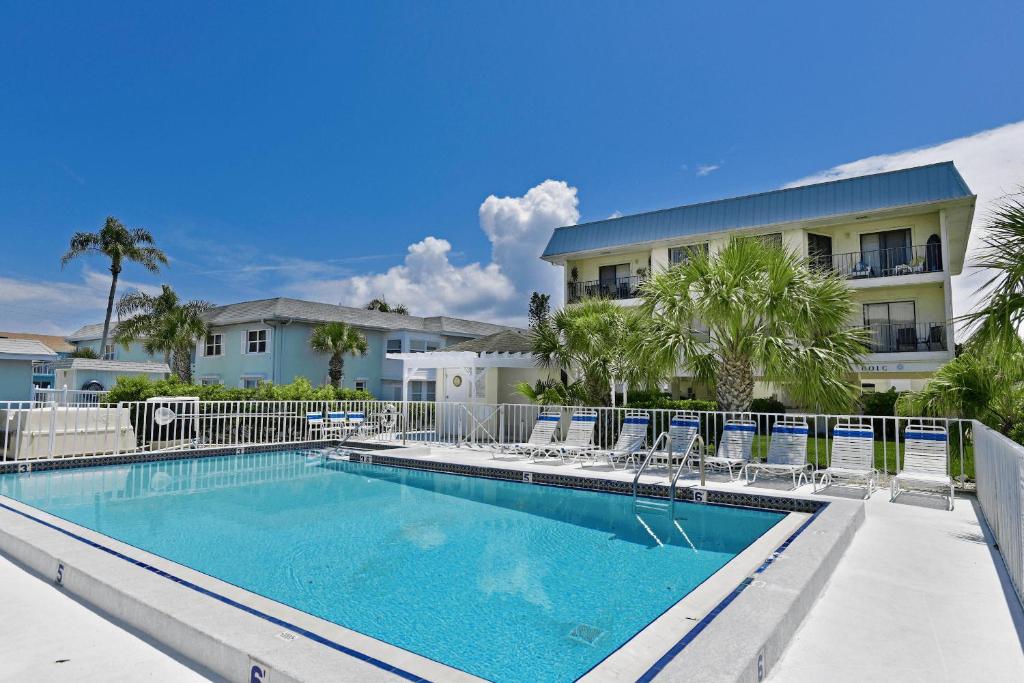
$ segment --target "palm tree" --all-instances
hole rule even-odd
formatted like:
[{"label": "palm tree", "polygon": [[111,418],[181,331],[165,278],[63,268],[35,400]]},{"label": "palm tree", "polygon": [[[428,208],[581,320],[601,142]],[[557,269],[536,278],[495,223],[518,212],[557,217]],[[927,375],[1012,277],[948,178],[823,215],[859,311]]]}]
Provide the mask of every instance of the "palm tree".
[{"label": "palm tree", "polygon": [[[611,405],[615,404],[615,385],[620,382],[635,386],[655,386],[660,377],[628,353],[629,344],[640,324],[635,309],[626,308],[606,299],[586,299],[565,306],[534,326],[531,331],[535,356],[540,366],[563,371],[566,377],[559,388],[550,384],[535,390],[527,385],[518,388],[525,397],[542,402],[560,401],[593,405],[603,405],[607,396]],[[572,376],[575,381],[570,383],[566,376]]]},{"label": "palm tree", "polygon": [[687,261],[650,277],[641,286],[643,330],[631,350],[645,365],[672,372],[679,366],[707,385],[714,386],[720,410],[747,411],[753,397],[755,372],[768,382],[783,389],[800,405],[821,410],[844,410],[850,408],[856,389],[850,379],[852,366],[864,352],[865,331],[847,326],[853,307],[852,294],[845,282],[833,273],[810,268],[797,254],[756,239],[734,239],[714,256],[697,251]]},{"label": "palm tree", "polygon": [[936,370],[923,389],[900,396],[896,405],[896,413],[907,416],[957,417],[977,420],[1005,434],[1010,434],[1019,439],[1021,435],[1013,433],[1014,428],[1024,424],[1024,342],[1017,336],[1005,338],[987,339],[975,335],[965,344],[963,353]]},{"label": "palm tree", "polygon": [[177,295],[169,285],[162,285],[160,295],[154,296],[135,291],[124,294],[118,302],[117,310],[119,321],[114,340],[127,348],[131,342],[141,340],[143,349],[152,356],[162,352],[165,362],[173,366],[174,374],[185,383],[192,383],[192,354],[196,341],[205,337],[209,329],[202,315],[211,308],[212,304],[199,300],[192,300],[182,304]]},{"label": "palm tree", "polygon": [[1009,343],[1013,348],[1024,321],[1024,186],[1016,194],[1003,197],[991,210],[984,227],[982,242],[983,246],[976,259],[976,266],[992,271],[990,277],[978,288],[978,292],[988,297],[985,305],[963,317],[969,330],[975,331],[979,341],[992,340],[1002,343],[988,347],[989,352],[998,351],[998,346]]},{"label": "palm tree", "polygon": [[341,322],[322,323],[314,328],[310,341],[311,348],[317,352],[330,354],[329,367],[328,373],[332,387],[338,388],[343,374],[344,354],[365,355],[368,349],[368,344],[364,335],[355,328]]},{"label": "palm tree", "polygon": [[151,272],[157,273],[161,264],[166,265],[168,261],[166,255],[153,245],[154,241],[150,232],[143,228],[128,229],[116,217],[108,216],[103,227],[97,232],[76,232],[71,238],[68,250],[61,258],[61,267],[80,256],[92,254],[101,254],[109,258],[112,278],[108,298],[100,347],[101,351],[106,348],[116,292],[117,282],[125,261],[137,262]]},{"label": "palm tree", "polygon": [[376,310],[382,312],[389,312],[401,315],[408,315],[409,311],[405,305],[401,304],[392,305],[388,303],[384,297],[378,297],[371,300],[365,307],[366,310]]}]

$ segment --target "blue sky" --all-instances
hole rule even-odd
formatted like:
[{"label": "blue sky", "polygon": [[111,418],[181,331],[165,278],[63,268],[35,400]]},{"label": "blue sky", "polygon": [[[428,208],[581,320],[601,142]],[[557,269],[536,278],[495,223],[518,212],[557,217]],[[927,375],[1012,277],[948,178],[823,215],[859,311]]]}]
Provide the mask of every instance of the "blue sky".
[{"label": "blue sky", "polygon": [[[840,173],[835,167],[884,155],[881,167],[907,161],[897,153],[951,141],[968,181],[983,194],[1024,181],[1024,167],[999,160],[1024,139],[1024,116],[1024,90],[1017,87],[1024,50],[1019,34],[1024,4],[1007,2],[837,3],[363,3],[22,3],[0,6],[0,269],[0,328],[67,331],[102,314],[104,262],[84,261],[60,270],[58,260],[72,231],[98,228],[108,213],[152,230],[173,261],[158,278],[131,267],[123,276],[130,287],[169,282],[184,294],[220,303],[282,294],[355,304],[377,293],[405,302],[417,313],[447,313],[501,320],[521,318],[530,289],[551,286],[558,273],[535,259],[554,225],[770,189],[801,178]],[[979,153],[977,132],[1003,131]]]}]

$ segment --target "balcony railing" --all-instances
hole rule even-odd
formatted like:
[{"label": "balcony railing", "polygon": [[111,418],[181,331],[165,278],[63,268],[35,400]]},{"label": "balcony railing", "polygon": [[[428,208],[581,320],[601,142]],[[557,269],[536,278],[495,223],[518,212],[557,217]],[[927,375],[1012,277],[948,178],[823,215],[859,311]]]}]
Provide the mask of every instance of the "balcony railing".
[{"label": "balcony railing", "polygon": [[947,324],[942,322],[908,323],[876,323],[858,326],[868,332],[869,338],[867,345],[871,353],[889,353],[912,352],[947,351]]},{"label": "balcony railing", "polygon": [[571,302],[586,298],[630,299],[637,297],[640,284],[644,281],[643,277],[635,275],[619,278],[568,283],[568,300]]},{"label": "balcony railing", "polygon": [[850,279],[856,279],[910,275],[942,271],[942,253],[940,244],[928,244],[871,251],[860,251],[827,255],[815,255],[810,258],[811,267],[834,271]]}]

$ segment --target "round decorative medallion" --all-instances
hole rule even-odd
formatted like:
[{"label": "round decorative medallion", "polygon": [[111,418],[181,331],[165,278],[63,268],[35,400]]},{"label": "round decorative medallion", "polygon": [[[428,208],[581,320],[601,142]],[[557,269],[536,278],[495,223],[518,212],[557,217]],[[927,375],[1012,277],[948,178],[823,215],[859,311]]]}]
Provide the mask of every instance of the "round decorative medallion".
[{"label": "round decorative medallion", "polygon": [[461,375],[457,375],[453,376],[452,381],[453,386],[457,387],[461,387],[461,386],[463,382]]}]

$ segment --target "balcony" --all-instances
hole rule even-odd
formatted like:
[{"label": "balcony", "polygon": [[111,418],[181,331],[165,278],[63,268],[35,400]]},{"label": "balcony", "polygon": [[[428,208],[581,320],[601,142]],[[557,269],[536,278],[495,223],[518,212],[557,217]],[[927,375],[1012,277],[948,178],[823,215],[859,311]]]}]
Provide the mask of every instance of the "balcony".
[{"label": "balcony", "polygon": [[948,351],[947,338],[947,325],[943,322],[934,322],[908,323],[875,323],[856,326],[868,332],[869,338],[867,345],[870,353],[895,353]]},{"label": "balcony", "polygon": [[639,285],[644,281],[643,277],[635,275],[612,279],[598,280],[567,283],[567,296],[570,303],[586,298],[627,299],[637,298]]},{"label": "balcony", "polygon": [[860,251],[827,255],[812,255],[809,260],[811,267],[826,270],[831,270],[849,279],[862,279],[942,272],[942,253],[940,244],[927,244],[872,251]]}]

